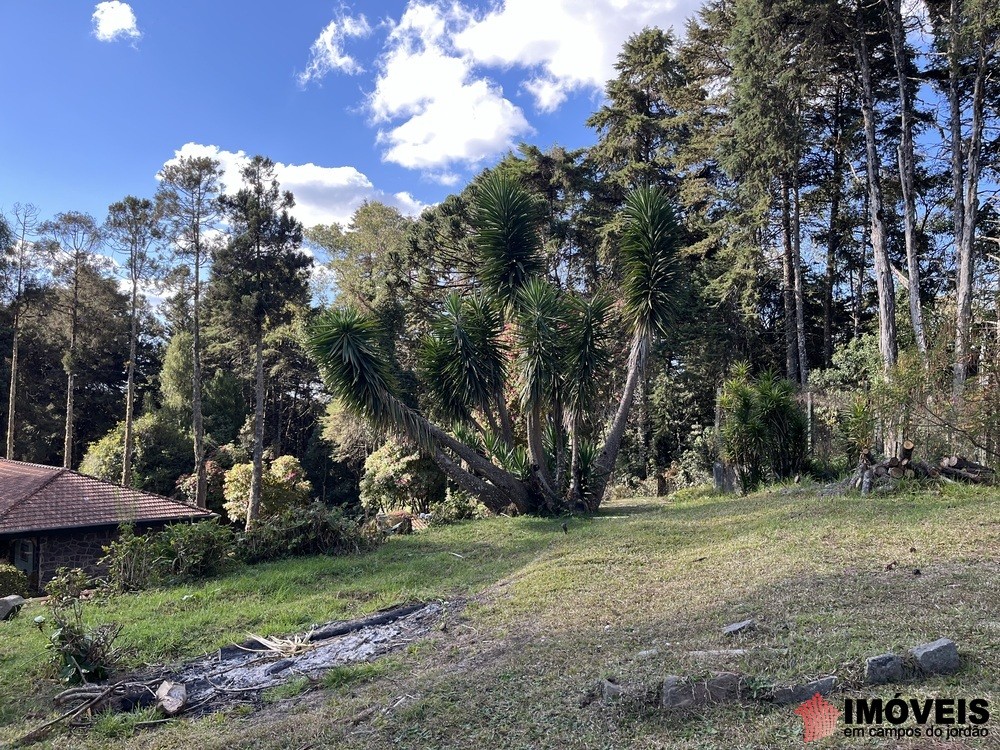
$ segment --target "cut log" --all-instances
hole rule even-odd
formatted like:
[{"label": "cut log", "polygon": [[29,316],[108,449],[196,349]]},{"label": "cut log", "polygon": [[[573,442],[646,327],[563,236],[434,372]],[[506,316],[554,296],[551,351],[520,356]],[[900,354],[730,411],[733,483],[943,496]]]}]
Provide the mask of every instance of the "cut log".
[{"label": "cut log", "polygon": [[889,468],[894,468],[900,466],[901,460],[897,457],[893,456],[888,459],[884,464]]},{"label": "cut log", "polygon": [[900,448],[899,455],[900,461],[912,459],[912,456],[915,445],[911,440],[904,440]]},{"label": "cut log", "polygon": [[888,477],[888,468],[885,466],[880,464],[873,467],[874,477]]},{"label": "cut log", "polygon": [[904,469],[897,466],[888,468],[888,473],[891,478],[896,479],[901,479],[904,475]]}]

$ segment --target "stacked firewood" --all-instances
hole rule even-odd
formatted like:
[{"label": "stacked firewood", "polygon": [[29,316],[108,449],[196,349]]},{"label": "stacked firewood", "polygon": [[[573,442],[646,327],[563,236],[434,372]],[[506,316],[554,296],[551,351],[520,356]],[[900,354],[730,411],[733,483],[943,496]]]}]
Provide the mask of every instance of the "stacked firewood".
[{"label": "stacked firewood", "polygon": [[907,440],[902,443],[897,455],[878,462],[870,449],[862,452],[857,469],[843,484],[844,489],[849,490],[853,489],[868,495],[874,488],[890,486],[900,479],[937,479],[978,484],[994,483],[996,476],[994,470],[986,466],[957,455],[943,458],[937,465],[913,460],[914,442]]}]

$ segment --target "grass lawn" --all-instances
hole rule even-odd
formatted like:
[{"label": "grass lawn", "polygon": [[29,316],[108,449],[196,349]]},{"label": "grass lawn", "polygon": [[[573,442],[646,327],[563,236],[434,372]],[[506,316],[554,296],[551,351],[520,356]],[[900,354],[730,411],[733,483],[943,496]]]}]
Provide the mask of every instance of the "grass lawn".
[{"label": "grass lawn", "polygon": [[[467,597],[465,609],[428,638],[374,665],[336,670],[315,686],[301,680],[269,692],[260,711],[239,710],[132,734],[129,723],[107,719],[98,732],[65,734],[37,747],[212,748],[802,748],[801,720],[789,708],[737,703],[672,716],[636,702],[586,704],[586,693],[601,677],[652,683],[667,673],[694,677],[729,668],[775,682],[836,674],[851,696],[893,697],[896,688],[862,688],[863,658],[947,636],[957,641],[964,665],[961,673],[899,688],[905,697],[984,697],[991,703],[990,739],[940,742],[941,748],[1000,747],[1000,492],[956,487],[876,498],[821,498],[813,487],[775,488],[744,498],[686,491],[670,499],[635,499],[610,503],[595,519],[570,519],[568,535],[557,520],[522,518],[470,522],[393,540],[371,554],[338,559],[314,558],[258,566],[197,585],[158,590],[90,606],[89,618],[124,622],[121,641],[131,666],[175,661],[243,638],[249,630],[263,635],[304,630],[314,623],[357,616],[404,600]],[[0,624],[0,744],[11,741],[52,714],[48,697],[59,689],[44,668],[44,639],[31,624],[40,607],[30,606],[15,621]],[[927,742],[834,737],[810,747],[937,747]],[[734,640],[721,635],[722,625],[754,616],[759,630]],[[743,657],[706,661],[690,651],[760,647]]]}]

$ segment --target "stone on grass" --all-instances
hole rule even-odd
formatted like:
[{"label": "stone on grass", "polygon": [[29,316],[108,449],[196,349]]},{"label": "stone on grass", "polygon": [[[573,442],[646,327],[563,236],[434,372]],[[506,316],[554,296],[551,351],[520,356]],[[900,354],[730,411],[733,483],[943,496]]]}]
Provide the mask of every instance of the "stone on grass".
[{"label": "stone on grass", "polygon": [[679,709],[686,708],[694,704],[694,692],[691,686],[681,678],[673,675],[669,675],[664,679],[661,691],[661,697],[660,704],[663,709]]},{"label": "stone on grass", "polygon": [[607,679],[602,679],[599,685],[599,689],[603,701],[608,702],[618,700],[622,697],[624,690],[622,686]]},{"label": "stone on grass", "polygon": [[901,658],[894,654],[889,653],[866,658],[864,681],[866,685],[876,685],[900,682],[904,677],[903,662]]},{"label": "stone on grass", "polygon": [[933,642],[914,647],[910,652],[922,672],[929,674],[950,674],[958,671],[960,667],[960,661],[956,645],[951,639],[941,638]]},{"label": "stone on grass", "polygon": [[723,628],[723,635],[733,636],[757,629],[755,620],[751,618],[746,620],[728,625]]},{"label": "stone on grass", "polygon": [[20,595],[10,595],[0,599],[0,621],[11,619],[18,614],[25,601]]},{"label": "stone on grass", "polygon": [[828,676],[807,683],[790,686],[774,686],[772,696],[772,701],[777,704],[782,705],[801,703],[807,700],[817,693],[825,696],[833,690],[838,680],[835,676]]},{"label": "stone on grass", "polygon": [[635,657],[638,660],[643,660],[653,658],[659,654],[659,650],[654,648],[638,652]]}]

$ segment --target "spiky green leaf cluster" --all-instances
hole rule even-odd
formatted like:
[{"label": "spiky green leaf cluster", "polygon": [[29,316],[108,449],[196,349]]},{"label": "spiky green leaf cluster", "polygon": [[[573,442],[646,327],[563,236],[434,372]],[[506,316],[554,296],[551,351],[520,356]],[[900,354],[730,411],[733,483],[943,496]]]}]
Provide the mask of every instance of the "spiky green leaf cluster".
[{"label": "spiky green leaf cluster", "polygon": [[527,407],[544,404],[555,392],[561,373],[560,365],[565,353],[567,309],[563,299],[552,285],[539,278],[531,278],[518,294],[517,303],[518,310],[516,336],[517,368],[521,378],[520,395],[522,404]]},{"label": "spiky green leaf cluster", "polygon": [[423,447],[433,449],[434,443],[422,422],[413,411],[405,406],[397,396],[389,358],[379,347],[380,332],[376,321],[351,307],[324,312],[313,323],[307,332],[306,345],[308,351],[318,364],[328,386],[348,410],[371,421],[375,426],[392,431],[401,431]]},{"label": "spiky green leaf cluster", "polygon": [[424,344],[423,363],[425,379],[450,419],[465,420],[471,408],[486,409],[500,397],[506,375],[505,350],[501,337],[503,330],[503,318],[497,306],[481,295],[463,298],[456,293],[446,299],[443,311],[434,324]]},{"label": "spiky green leaf cluster", "polygon": [[540,251],[541,242],[538,230],[539,217],[537,207],[530,194],[506,173],[494,172],[481,185],[476,203],[476,244],[478,252],[476,274],[486,293],[508,305],[514,304],[518,294],[530,279],[537,277],[543,272],[544,266]]},{"label": "spiky green leaf cluster", "polygon": [[622,238],[621,255],[623,274],[622,289],[626,311],[635,331],[641,335],[666,334],[675,316],[680,282],[677,253],[678,241],[678,227],[673,208],[665,192],[657,187],[645,187],[633,191],[628,197],[624,211],[626,222]]}]

